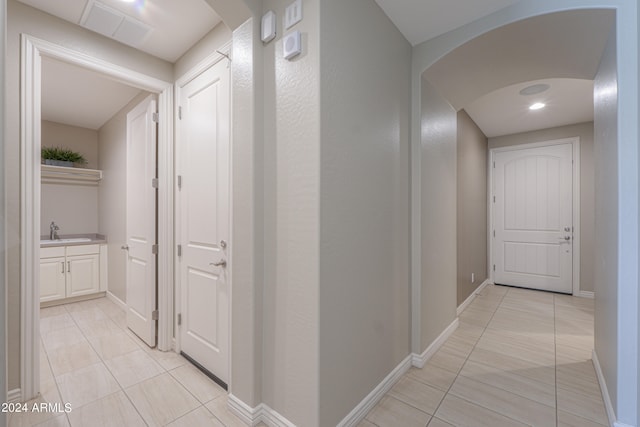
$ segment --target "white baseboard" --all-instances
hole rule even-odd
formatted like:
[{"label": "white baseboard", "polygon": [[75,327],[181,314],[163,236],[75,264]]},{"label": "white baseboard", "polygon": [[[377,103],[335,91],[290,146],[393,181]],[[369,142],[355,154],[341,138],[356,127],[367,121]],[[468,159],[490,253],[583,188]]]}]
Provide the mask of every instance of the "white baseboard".
[{"label": "white baseboard", "polygon": [[487,285],[491,283],[490,279],[488,277],[483,283],[476,288],[465,300],[463,303],[458,306],[457,311],[457,315],[459,316],[475,298]]},{"label": "white baseboard", "polygon": [[16,388],[18,389],[14,389],[7,392],[7,403],[17,403],[21,402],[22,398],[22,393],[20,388]]},{"label": "white baseboard", "polygon": [[271,427],[294,427],[296,426],[276,411],[271,408],[267,405],[263,403],[254,408],[252,408],[232,394],[229,394],[228,399],[228,405],[230,410],[249,426],[254,426],[261,422],[263,422]]},{"label": "white baseboard", "polygon": [[383,379],[381,383],[362,400],[336,427],[349,427],[358,425],[373,408],[406,372],[410,369],[412,360],[412,355],[408,355],[397,367]]},{"label": "white baseboard", "polygon": [[595,295],[596,294],[592,291],[580,291],[577,296],[585,298],[594,299]]},{"label": "white baseboard", "polygon": [[[356,427],[404,374],[413,366],[422,368],[428,360],[446,341],[457,328],[459,323],[457,317],[428,347],[422,354],[411,353],[398,365],[339,423],[336,427]],[[254,426],[261,422],[271,427],[295,427],[295,425],[263,402],[254,409],[232,394],[228,395],[228,406],[230,410],[249,426]],[[490,282],[486,281],[474,292],[477,293]]]},{"label": "white baseboard", "polygon": [[412,353],[412,365],[418,368],[422,368],[425,364],[440,348],[453,333],[457,328],[459,324],[458,317],[435,339],[422,354]]},{"label": "white baseboard", "polygon": [[616,423],[616,417],[615,413],[610,397],[604,376],[596,353],[595,348],[592,352],[592,362],[594,366],[601,391],[608,419],[611,426],[616,427],[623,427],[623,425]]},{"label": "white baseboard", "polygon": [[261,421],[271,427],[296,427],[296,426],[276,411],[271,408],[266,404],[262,404],[262,408]]},{"label": "white baseboard", "polygon": [[244,422],[248,425],[253,426],[255,422],[257,424],[259,418],[260,406],[252,408],[245,403],[234,395],[230,393],[228,396],[228,406],[230,410]]},{"label": "white baseboard", "polygon": [[106,297],[117,305],[123,310],[126,311],[128,308],[126,303],[109,291],[106,292]]}]

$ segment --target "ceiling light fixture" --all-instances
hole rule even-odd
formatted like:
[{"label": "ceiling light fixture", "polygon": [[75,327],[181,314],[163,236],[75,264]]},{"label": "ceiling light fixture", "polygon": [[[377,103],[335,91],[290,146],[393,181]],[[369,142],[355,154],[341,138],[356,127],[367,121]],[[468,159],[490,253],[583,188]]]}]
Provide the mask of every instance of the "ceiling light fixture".
[{"label": "ceiling light fixture", "polygon": [[528,108],[531,110],[538,110],[543,108],[547,105],[546,104],[539,102],[537,102],[533,104]]},{"label": "ceiling light fixture", "polygon": [[550,84],[533,84],[535,85],[531,85],[524,88],[519,91],[520,95],[527,96],[537,94],[544,92],[550,88]]}]

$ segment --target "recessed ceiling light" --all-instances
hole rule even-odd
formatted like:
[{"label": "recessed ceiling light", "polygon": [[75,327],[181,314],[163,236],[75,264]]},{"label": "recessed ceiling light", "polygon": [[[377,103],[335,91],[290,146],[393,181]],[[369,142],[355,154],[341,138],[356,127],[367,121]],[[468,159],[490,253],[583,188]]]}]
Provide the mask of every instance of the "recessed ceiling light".
[{"label": "recessed ceiling light", "polygon": [[539,102],[533,104],[528,108],[531,110],[538,110],[544,108],[546,104]]},{"label": "recessed ceiling light", "polygon": [[526,87],[519,91],[520,95],[527,96],[541,93],[549,89],[551,85],[545,84],[535,84]]},{"label": "recessed ceiling light", "polygon": [[120,0],[123,2],[128,3],[132,3],[136,1],[137,0]]}]

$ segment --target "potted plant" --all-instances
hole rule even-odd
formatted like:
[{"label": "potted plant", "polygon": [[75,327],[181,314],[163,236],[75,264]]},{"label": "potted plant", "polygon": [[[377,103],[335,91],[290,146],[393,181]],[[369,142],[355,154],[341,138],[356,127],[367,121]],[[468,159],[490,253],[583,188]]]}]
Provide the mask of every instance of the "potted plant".
[{"label": "potted plant", "polygon": [[46,165],[50,165],[57,166],[74,167],[74,164],[83,165],[87,163],[86,159],[79,153],[72,150],[60,147],[41,147],[41,157]]}]

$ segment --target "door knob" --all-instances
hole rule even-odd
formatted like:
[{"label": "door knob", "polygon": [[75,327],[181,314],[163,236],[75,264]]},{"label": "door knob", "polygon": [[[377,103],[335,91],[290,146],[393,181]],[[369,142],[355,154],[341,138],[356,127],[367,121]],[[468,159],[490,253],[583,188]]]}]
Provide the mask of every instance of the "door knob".
[{"label": "door knob", "polygon": [[226,267],[227,263],[228,262],[224,259],[221,259],[221,260],[217,262],[212,262],[208,264],[210,265],[220,267]]},{"label": "door knob", "polygon": [[221,240],[219,245],[220,245],[221,248],[224,249],[227,247],[227,242],[225,240]]}]

